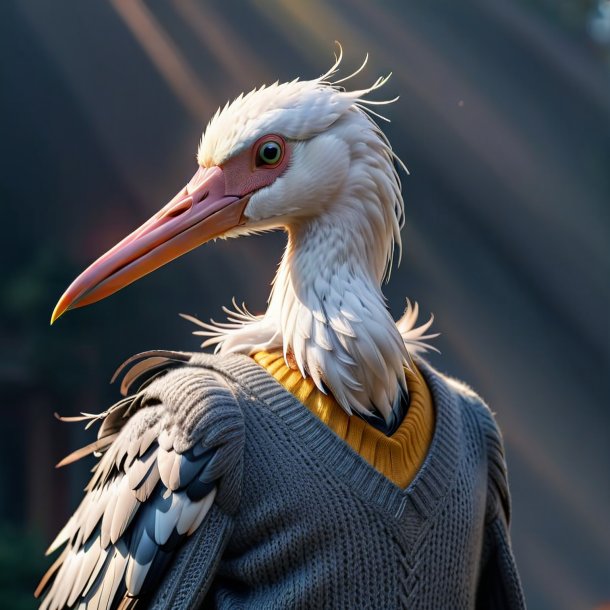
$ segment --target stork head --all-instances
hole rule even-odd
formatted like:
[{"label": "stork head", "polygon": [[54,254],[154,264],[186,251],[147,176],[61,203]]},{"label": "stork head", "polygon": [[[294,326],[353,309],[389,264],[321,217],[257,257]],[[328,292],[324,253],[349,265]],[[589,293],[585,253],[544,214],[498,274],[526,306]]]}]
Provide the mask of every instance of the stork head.
[{"label": "stork head", "polygon": [[179,256],[214,238],[231,237],[278,228],[294,230],[323,217],[347,215],[365,233],[365,241],[377,240],[372,251],[374,273],[381,277],[391,261],[394,243],[400,244],[403,205],[391,147],[378,127],[368,114],[366,105],[378,103],[365,99],[366,95],[382,86],[387,79],[379,79],[368,89],[347,91],[331,80],[339,65],[340,56],[329,72],[315,80],[278,83],[241,95],[214,115],[203,134],[197,155],[198,169],[186,186],[155,215],[87,268],[64,293],[53,312],[51,323],[68,310],[93,303],[106,297]]}]

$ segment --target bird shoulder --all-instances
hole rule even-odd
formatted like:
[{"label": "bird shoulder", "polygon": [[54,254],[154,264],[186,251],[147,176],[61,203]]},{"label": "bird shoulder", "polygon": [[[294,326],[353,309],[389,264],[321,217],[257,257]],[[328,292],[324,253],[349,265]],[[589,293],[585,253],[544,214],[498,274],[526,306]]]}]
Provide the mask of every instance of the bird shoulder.
[{"label": "bird shoulder", "polygon": [[60,464],[65,465],[92,453],[99,457],[81,503],[50,547],[48,553],[64,549],[43,578],[36,592],[37,596],[44,595],[41,610],[52,610],[83,605],[90,608],[130,607],[131,601],[146,595],[156,584],[188,537],[200,528],[214,504],[230,513],[236,509],[244,439],[243,418],[239,405],[226,381],[217,372],[189,362],[191,355],[177,352],[150,352],[129,360],[122,386],[124,395],[139,381],[139,389],[103,413],[66,419],[101,423],[96,441],[67,457]]}]

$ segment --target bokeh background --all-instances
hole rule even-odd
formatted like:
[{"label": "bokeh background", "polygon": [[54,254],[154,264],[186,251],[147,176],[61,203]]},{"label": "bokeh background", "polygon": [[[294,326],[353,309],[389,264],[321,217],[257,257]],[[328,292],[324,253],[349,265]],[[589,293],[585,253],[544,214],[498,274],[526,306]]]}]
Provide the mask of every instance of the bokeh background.
[{"label": "bokeh background", "polygon": [[610,193],[610,2],[577,0],[369,1],[226,0],[217,2],[143,0],[81,1],[5,0],[0,4],[1,135],[0,182],[1,228],[0,341],[0,608],[34,608],[31,592],[45,564],[43,549],[76,505],[92,462],[57,471],[52,464],[92,437],[79,426],[59,423],[52,415],[100,411],[115,400],[119,391],[107,383],[115,367],[132,353],[153,348],[196,350],[199,344],[177,312],[216,318],[233,295],[260,312],[285,240],[280,234],[207,245],[103,302],[68,314],[50,329],[47,320],[59,295],[80,270],[163,205],[194,172],[196,147],[204,125],[217,106],[263,82],[317,76],[329,67],[337,39],[344,45],[346,74],[370,52],[369,67],[355,84],[368,85],[377,75],[394,72],[384,95],[401,99],[384,111],[393,121],[385,130],[412,174],[403,181],[407,212],[404,262],[386,289],[390,308],[399,317],[406,297],[418,300],[425,315],[434,311],[442,355],[430,356],[436,366],[468,381],[491,404],[505,434],[514,505],[513,542],[530,608],[569,610],[607,608],[610,601],[609,215]]}]

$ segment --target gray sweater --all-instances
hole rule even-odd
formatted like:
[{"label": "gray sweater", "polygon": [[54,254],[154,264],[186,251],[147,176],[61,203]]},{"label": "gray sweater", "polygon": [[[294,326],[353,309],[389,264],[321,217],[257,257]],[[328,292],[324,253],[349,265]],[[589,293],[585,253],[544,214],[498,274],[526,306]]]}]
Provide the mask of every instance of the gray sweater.
[{"label": "gray sweater", "polygon": [[388,609],[520,609],[525,606],[508,536],[509,498],[501,437],[490,411],[470,389],[437,373],[423,361],[416,362],[430,389],[436,413],[434,434],[425,462],[410,485],[402,490],[377,471],[253,360],[245,356],[222,357],[171,352],[141,354],[124,376],[122,392],[146,376],[139,390],[90,420],[101,422],[97,440],[66,458],[68,462],[96,451],[100,456],[83,500],[51,548],[65,548],[41,582],[42,610],[82,607],[93,608],[143,608],[184,610],[205,607],[235,608]]},{"label": "gray sweater", "polygon": [[436,412],[436,429],[426,461],[415,479],[406,489],[400,489],[367,463],[253,360],[244,356],[219,357],[197,354],[185,365],[154,381],[146,390],[150,399],[181,404],[180,410],[214,436],[214,443],[231,456],[232,467],[218,475],[216,501],[200,527],[183,545],[149,604],[153,608],[312,608],[507,609],[524,608],[524,600],[509,540],[510,504],[501,436],[489,408],[468,388],[441,375],[420,359],[417,363],[430,388]]}]

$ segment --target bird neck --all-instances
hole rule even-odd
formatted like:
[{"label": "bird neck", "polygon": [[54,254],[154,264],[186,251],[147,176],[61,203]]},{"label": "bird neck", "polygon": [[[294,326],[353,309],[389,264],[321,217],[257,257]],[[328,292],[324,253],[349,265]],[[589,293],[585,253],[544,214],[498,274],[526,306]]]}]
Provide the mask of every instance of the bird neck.
[{"label": "bird neck", "polygon": [[309,376],[322,391],[330,391],[341,406],[350,414],[352,410],[365,414],[377,412],[389,420],[405,386],[404,366],[408,358],[404,340],[387,309],[380,287],[386,259],[379,256],[379,244],[372,244],[362,237],[368,234],[360,227],[344,225],[345,212],[339,209],[334,218],[332,214],[290,227],[287,247],[274,282],[267,312],[263,319],[270,325],[277,325],[273,347],[282,347],[288,364],[300,370],[304,377]]}]

